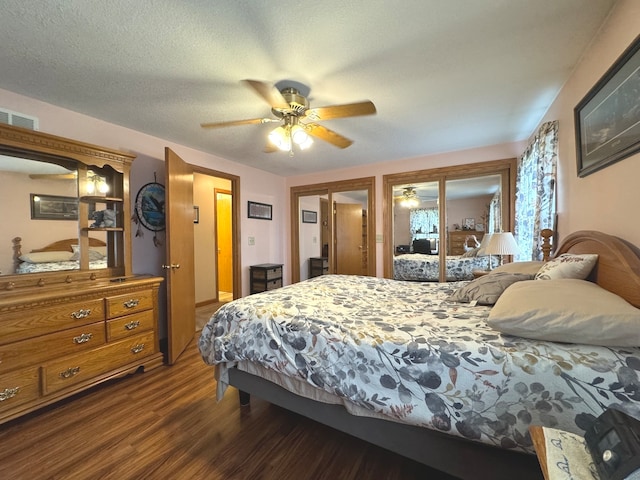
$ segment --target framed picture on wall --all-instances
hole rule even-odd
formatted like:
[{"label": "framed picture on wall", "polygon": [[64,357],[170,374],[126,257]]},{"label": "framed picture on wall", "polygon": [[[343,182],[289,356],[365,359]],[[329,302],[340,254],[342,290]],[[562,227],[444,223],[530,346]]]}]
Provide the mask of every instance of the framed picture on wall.
[{"label": "framed picture on wall", "polygon": [[475,218],[465,218],[463,221],[463,229],[466,230],[474,230],[475,228]]},{"label": "framed picture on wall", "polygon": [[640,35],[586,95],[574,110],[574,116],[576,140],[577,172],[579,177],[584,177],[609,165],[640,151],[640,110],[638,100],[638,91],[640,91]]},{"label": "framed picture on wall", "polygon": [[305,223],[317,223],[317,211],[302,210],[302,222]]},{"label": "framed picture on wall", "polygon": [[248,201],[248,218],[261,219],[268,220],[272,220],[272,205],[256,202]]},{"label": "framed picture on wall", "polygon": [[37,194],[30,194],[31,219],[54,220],[78,220],[78,199],[75,197],[70,197],[49,195]]}]

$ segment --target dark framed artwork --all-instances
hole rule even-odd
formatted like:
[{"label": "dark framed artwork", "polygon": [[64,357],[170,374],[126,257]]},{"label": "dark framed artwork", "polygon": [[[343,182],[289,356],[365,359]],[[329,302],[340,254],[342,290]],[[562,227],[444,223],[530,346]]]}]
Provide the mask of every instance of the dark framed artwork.
[{"label": "dark framed artwork", "polygon": [[248,218],[260,219],[267,220],[272,220],[272,205],[256,202],[248,201]]},{"label": "dark framed artwork", "polygon": [[31,219],[56,220],[78,220],[78,199],[74,197],[58,196],[42,194],[30,194]]},{"label": "dark framed artwork", "polygon": [[194,218],[193,222],[194,224],[198,224],[199,222],[199,206],[195,206],[193,207],[194,211]]},{"label": "dark framed artwork", "polygon": [[640,37],[639,35],[574,109],[574,116],[576,136],[577,170],[578,177],[584,177],[633,154],[640,150],[640,99],[638,93],[640,89]]},{"label": "dark framed artwork", "polygon": [[306,210],[302,210],[302,223],[317,223],[317,212],[315,211]]}]

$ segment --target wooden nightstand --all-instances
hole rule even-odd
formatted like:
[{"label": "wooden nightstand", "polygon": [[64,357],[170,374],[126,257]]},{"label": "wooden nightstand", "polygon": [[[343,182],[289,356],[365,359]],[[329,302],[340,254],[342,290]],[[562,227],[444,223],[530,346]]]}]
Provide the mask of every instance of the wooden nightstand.
[{"label": "wooden nightstand", "polygon": [[282,279],[282,264],[274,264],[269,263],[265,264],[254,265],[250,266],[250,294],[258,293],[279,288],[283,286]]}]

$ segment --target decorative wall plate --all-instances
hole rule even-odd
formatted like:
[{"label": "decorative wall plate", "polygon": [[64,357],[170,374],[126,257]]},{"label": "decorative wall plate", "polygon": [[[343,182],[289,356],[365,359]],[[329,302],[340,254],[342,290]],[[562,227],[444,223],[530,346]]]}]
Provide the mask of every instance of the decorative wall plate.
[{"label": "decorative wall plate", "polygon": [[149,230],[155,232],[165,230],[165,186],[156,182],[152,182],[143,186],[136,195],[135,210],[136,214],[141,224]]}]

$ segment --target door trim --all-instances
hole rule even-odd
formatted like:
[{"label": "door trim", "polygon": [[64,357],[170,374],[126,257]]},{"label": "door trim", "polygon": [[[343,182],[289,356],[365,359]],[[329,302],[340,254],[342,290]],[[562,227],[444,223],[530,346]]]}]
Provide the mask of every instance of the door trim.
[{"label": "door trim", "polygon": [[[240,214],[240,177],[235,175],[194,165],[192,165],[194,173],[198,173],[209,176],[223,178],[230,181],[231,185],[232,207],[232,240],[233,248],[232,257],[233,279],[233,299],[240,298],[242,290],[241,265],[240,225],[241,221]],[[217,267],[217,257],[216,259],[216,269]]]}]

